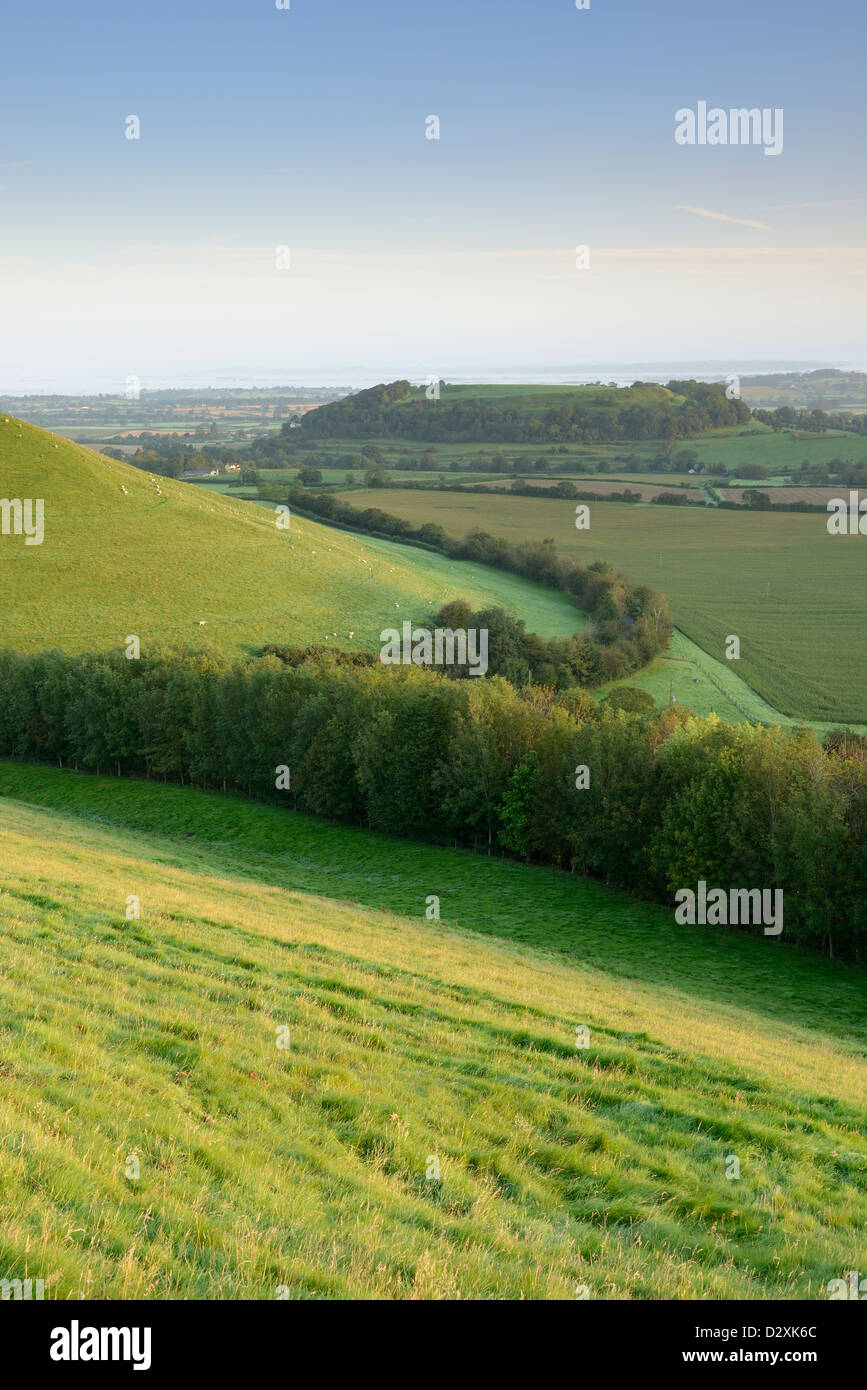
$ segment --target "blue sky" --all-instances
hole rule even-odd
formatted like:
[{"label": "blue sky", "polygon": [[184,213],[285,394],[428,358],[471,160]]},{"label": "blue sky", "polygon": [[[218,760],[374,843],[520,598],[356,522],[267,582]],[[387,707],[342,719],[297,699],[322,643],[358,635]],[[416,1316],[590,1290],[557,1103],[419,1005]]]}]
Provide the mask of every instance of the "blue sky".
[{"label": "blue sky", "polygon": [[[0,282],[14,327],[0,351],[0,384],[60,371],[152,377],[182,370],[205,383],[219,368],[244,374],[269,365],[401,369],[422,374],[526,363],[789,357],[867,362],[864,350],[864,8],[848,0],[699,4],[692,0],[595,0],[582,12],[569,0],[439,0],[435,3],[293,0],[289,11],[262,0],[152,0],[146,5],[50,2],[12,9],[4,21],[4,78],[0,102]],[[785,146],[775,159],[756,147],[678,146],[673,113],[700,100],[722,107],[783,108]],[[575,270],[577,244],[590,246],[590,270]],[[123,137],[129,114],[141,118],[141,140]],[[291,248],[290,268],[275,269],[275,247]],[[439,116],[440,140],[425,139],[425,119]]]}]

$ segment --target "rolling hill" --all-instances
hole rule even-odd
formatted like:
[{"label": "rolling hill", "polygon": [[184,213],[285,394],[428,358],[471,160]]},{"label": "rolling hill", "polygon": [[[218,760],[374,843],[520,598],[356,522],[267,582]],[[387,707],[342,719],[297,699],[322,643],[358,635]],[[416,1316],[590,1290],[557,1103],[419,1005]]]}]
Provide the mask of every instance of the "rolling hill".
[{"label": "rolling hill", "polygon": [[581,626],[581,617],[565,596],[478,566],[453,566],[446,572],[440,558],[411,547],[382,547],[295,517],[288,531],[277,530],[274,513],[253,504],[207,493],[188,484],[153,476],[10,417],[0,415],[0,498],[44,498],[46,531],[42,545],[25,546],[23,536],[0,534],[0,644],[27,650],[56,648],[72,652],[121,646],[129,633],[140,637],[143,649],[153,641],[202,642],[228,653],[249,651],[271,642],[294,645],[329,644],[348,650],[379,650],[379,631],[398,617],[424,621],[449,598],[467,597],[476,609],[498,604],[527,619],[527,628],[544,636],[565,635]]},{"label": "rolling hill", "polygon": [[[0,763],[0,850],[5,868],[0,904],[0,1126],[0,1267],[11,1277],[45,1278],[46,1297],[205,1298],[826,1298],[828,1281],[860,1263],[866,1214],[864,973],[736,932],[676,927],[670,914],[570,875],[387,839],[214,794]],[[442,921],[426,920],[425,900],[441,894]],[[141,917],[125,917],[130,894],[140,899]]]},{"label": "rolling hill", "polygon": [[[479,441],[559,443],[690,437],[710,427],[746,423],[750,412],[740,401],[727,399],[724,386],[693,382],[671,382],[669,387],[638,383],[622,388],[598,385],[556,387],[468,385],[455,387],[441,382],[437,398],[428,398],[427,390],[402,379],[363,390],[312,410],[305,416],[297,443],[336,437],[372,438],[379,436],[440,442]],[[288,426],[282,426],[281,435],[288,437]]]}]

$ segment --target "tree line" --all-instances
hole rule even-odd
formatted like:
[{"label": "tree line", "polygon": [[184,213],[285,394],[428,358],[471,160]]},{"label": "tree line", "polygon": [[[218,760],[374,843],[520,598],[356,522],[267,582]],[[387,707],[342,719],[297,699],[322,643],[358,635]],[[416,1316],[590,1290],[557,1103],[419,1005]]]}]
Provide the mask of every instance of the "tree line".
[{"label": "tree line", "polygon": [[[600,491],[591,487],[579,487],[570,479],[563,479],[550,486],[540,486],[517,478],[508,489],[509,495],[547,500],[556,499],[583,501],[623,502],[630,504],[640,504],[643,500],[642,492],[625,486],[622,490]],[[485,483],[460,483],[448,482],[444,479],[422,480],[402,480],[396,485],[383,471],[370,471],[365,476],[365,484],[371,488],[399,486],[403,491],[431,491],[503,496],[505,488]],[[675,493],[666,490],[651,498],[650,502],[666,505],[683,505],[706,506],[704,499],[689,497],[684,486],[683,491]],[[305,474],[313,481],[310,470],[301,469],[298,474],[298,482],[305,483]],[[322,482],[320,475],[316,482]]]},{"label": "tree line", "polygon": [[579,689],[560,694],[536,685],[519,690],[500,677],[458,682],[414,667],[361,667],[326,656],[291,665],[269,654],[238,664],[204,651],[162,649],[129,661],[122,652],[77,655],[0,653],[0,755],[229,790],[386,833],[504,853],[590,875],[669,906],[680,887],[784,889],[786,941],[862,962],[867,958],[867,914],[863,891],[867,868],[867,762],[862,745],[839,737],[823,748],[809,732],[730,725],[674,707],[632,713],[596,702]]},{"label": "tree line", "polygon": [[277,485],[261,487],[260,494],[274,501],[287,497],[290,509],[373,536],[419,544],[455,559],[492,566],[570,595],[591,620],[590,629],[569,638],[544,640],[534,634],[524,634],[518,650],[511,652],[512,639],[505,636],[510,623],[523,633],[523,626],[499,610],[488,610],[478,625],[496,627],[497,639],[510,654],[500,673],[520,683],[532,678],[561,688],[567,685],[597,686],[640,669],[669,647],[672,625],[666,597],[646,585],[634,585],[604,561],[595,561],[585,568],[578,560],[558,557],[552,540],[512,543],[476,528],[461,539],[451,539],[437,522],[418,525],[376,508],[357,509],[332,493],[310,493],[294,485],[286,492]]},{"label": "tree line", "polygon": [[846,412],[830,413],[820,409],[803,409],[787,406],[782,406],[771,409],[756,409],[752,412],[755,419],[772,427],[775,432],[786,430],[808,433],[832,431],[859,434],[867,434],[867,416],[857,412]]}]

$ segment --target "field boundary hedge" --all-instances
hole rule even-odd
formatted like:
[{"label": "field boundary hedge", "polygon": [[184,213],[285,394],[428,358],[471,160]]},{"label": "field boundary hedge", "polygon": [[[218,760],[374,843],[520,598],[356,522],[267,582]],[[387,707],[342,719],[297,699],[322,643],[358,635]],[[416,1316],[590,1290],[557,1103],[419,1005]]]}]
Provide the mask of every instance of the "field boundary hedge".
[{"label": "field boundary hedge", "polygon": [[704,720],[676,707],[630,714],[535,687],[519,691],[500,678],[457,682],[415,667],[351,667],[326,656],[286,665],[273,655],[233,664],[212,652],[161,650],[129,661],[120,650],[105,654],[23,654],[0,650],[0,756],[151,777],[227,790],[406,838],[506,851],[519,858],[593,875],[646,899],[669,904],[679,889],[783,890],[784,941],[867,962],[867,753],[857,740],[819,745],[808,731],[726,724],[712,716]]},{"label": "field boundary hedge", "polygon": [[665,596],[646,585],[635,585],[605,562],[598,559],[585,568],[575,559],[562,560],[548,541],[513,544],[476,528],[460,540],[450,538],[441,526],[427,522],[419,527],[374,507],[359,510],[330,493],[312,493],[293,485],[285,492],[273,484],[261,490],[263,499],[278,502],[285,496],[290,508],[309,519],[387,541],[421,545],[448,558],[487,565],[569,595],[593,621],[592,633],[580,633],[569,639],[536,639],[546,649],[531,656],[528,644],[522,656],[531,679],[563,687],[577,684],[589,689],[640,670],[669,647],[672,624]]}]

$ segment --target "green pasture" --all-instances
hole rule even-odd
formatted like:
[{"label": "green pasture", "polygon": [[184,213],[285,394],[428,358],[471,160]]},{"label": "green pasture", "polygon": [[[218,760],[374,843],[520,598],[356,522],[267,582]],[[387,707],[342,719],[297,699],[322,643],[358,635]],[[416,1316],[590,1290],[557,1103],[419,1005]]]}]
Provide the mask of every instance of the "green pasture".
[{"label": "green pasture", "polygon": [[[677,927],[671,914],[571,875],[388,839],[211,793],[0,764],[0,848],[5,866],[0,904],[0,1266],[6,1278],[44,1278],[47,1298],[826,1299],[830,1280],[859,1265],[867,1212],[865,975],[781,944],[720,929]],[[425,918],[429,894],[440,897],[441,921]]]}]

